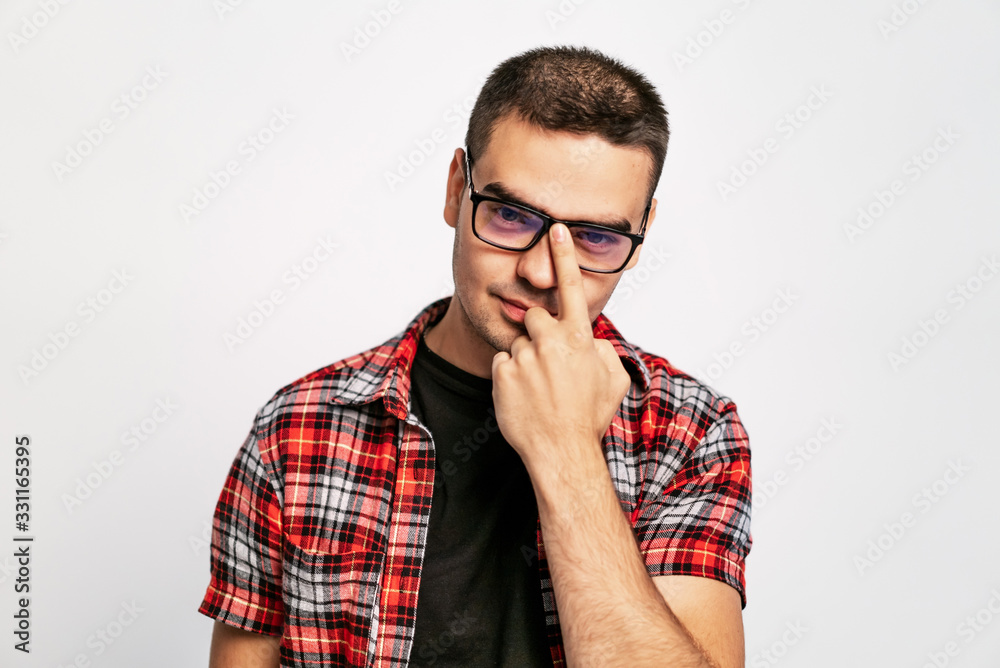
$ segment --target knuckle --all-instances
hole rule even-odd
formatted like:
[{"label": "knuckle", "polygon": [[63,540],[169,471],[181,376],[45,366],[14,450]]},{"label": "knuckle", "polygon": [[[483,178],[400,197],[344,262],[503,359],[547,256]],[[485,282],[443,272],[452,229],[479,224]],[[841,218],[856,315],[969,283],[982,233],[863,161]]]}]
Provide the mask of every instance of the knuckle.
[{"label": "knuckle", "polygon": [[628,374],[628,373],[623,370],[621,373],[619,383],[620,393],[623,397],[627,394],[631,387],[631,379]]},{"label": "knuckle", "polygon": [[562,279],[562,282],[565,287],[572,289],[582,289],[582,281],[580,277],[574,276],[570,276]]},{"label": "knuckle", "polygon": [[589,331],[585,331],[579,328],[574,328],[569,335],[569,342],[574,347],[580,347],[587,344]]},{"label": "knuckle", "polygon": [[505,360],[497,365],[493,370],[493,381],[499,383],[509,379],[511,373],[513,372],[512,365],[504,363],[511,360]]}]

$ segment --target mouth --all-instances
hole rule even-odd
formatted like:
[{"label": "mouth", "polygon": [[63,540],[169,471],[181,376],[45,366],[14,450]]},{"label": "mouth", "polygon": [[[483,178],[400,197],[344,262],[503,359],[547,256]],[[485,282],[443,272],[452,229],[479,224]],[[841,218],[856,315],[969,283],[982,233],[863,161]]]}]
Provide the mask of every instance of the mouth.
[{"label": "mouth", "polygon": [[502,308],[507,317],[517,323],[523,323],[526,311],[532,306],[516,300],[508,300],[501,297],[497,297],[500,299]]}]

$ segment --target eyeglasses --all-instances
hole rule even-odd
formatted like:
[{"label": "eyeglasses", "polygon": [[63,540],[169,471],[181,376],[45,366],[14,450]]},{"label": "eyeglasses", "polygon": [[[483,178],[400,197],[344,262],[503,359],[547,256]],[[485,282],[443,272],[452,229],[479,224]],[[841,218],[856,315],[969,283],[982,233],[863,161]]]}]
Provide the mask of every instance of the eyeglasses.
[{"label": "eyeglasses", "polygon": [[486,243],[498,248],[515,251],[525,251],[533,247],[556,221],[567,226],[574,242],[580,269],[596,273],[616,273],[623,270],[642,241],[652,202],[646,205],[639,234],[631,234],[593,223],[558,220],[527,206],[491,196],[481,194],[475,190],[471,174],[471,159],[466,149],[466,172],[469,177],[470,198],[472,202],[472,228],[475,236]]}]

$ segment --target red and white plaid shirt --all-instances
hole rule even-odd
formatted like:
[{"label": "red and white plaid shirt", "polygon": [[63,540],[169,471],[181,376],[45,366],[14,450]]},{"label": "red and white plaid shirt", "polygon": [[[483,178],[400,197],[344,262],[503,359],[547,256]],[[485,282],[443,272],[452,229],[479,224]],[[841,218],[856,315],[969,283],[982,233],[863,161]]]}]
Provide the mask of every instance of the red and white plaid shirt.
[{"label": "red and white plaid shirt", "polygon": [[[216,507],[211,552],[211,580],[198,612],[253,632],[280,636],[281,666],[405,666],[411,649],[423,557],[434,486],[434,444],[410,410],[410,370],[422,332],[444,315],[451,296],[428,305],[402,332],[379,346],[314,372],[281,389],[258,413],[252,430],[235,458]],[[645,352],[625,341],[603,313],[594,322],[593,336],[611,341],[632,378],[631,388],[603,439],[603,452],[624,513],[628,515],[650,576],[677,574],[711,577],[736,587],[746,607],[744,564],[752,543],[750,532],[751,471],[748,438],[732,402],[673,367],[666,359]],[[554,666],[565,666],[558,615],[539,522],[536,533],[542,596]]]}]

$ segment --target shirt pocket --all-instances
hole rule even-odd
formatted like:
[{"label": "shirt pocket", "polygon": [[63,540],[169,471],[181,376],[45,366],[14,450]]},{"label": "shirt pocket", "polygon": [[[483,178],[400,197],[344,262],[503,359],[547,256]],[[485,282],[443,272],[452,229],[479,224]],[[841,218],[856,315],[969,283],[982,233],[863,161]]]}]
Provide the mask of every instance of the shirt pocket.
[{"label": "shirt pocket", "polygon": [[373,619],[376,611],[381,558],[375,551],[349,551],[334,553],[309,551],[286,538],[283,565],[283,591],[286,616],[282,642],[299,666],[317,663],[321,665],[367,666]]}]

